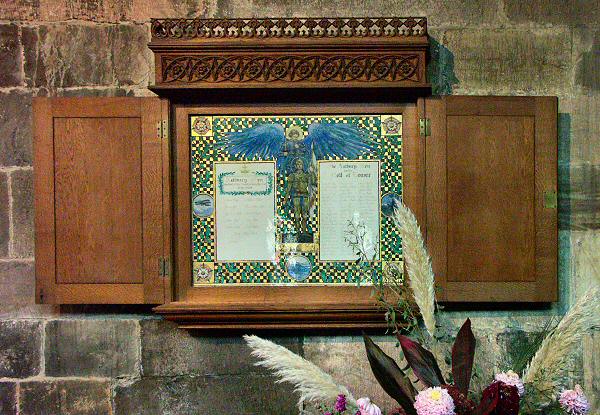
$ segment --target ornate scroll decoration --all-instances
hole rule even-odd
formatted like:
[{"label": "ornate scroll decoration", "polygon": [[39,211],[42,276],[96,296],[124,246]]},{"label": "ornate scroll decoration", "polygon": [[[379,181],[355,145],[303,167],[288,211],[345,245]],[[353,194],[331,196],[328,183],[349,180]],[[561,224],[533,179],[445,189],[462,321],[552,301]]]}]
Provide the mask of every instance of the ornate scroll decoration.
[{"label": "ornate scroll decoration", "polygon": [[278,81],[293,82],[307,81],[312,82],[336,82],[359,81],[365,82],[386,81],[411,81],[420,82],[418,69],[420,63],[418,54],[396,54],[379,56],[325,56],[321,55],[311,56],[300,56],[296,55],[284,56],[162,56],[162,82],[166,83],[181,82],[186,83],[209,82],[274,82]]},{"label": "ornate scroll decoration", "polygon": [[382,18],[282,18],[278,19],[268,18],[236,19],[153,19],[151,29],[153,39],[230,38],[270,38],[321,37],[389,37],[422,36],[427,35],[427,18],[416,18],[412,17],[400,18]]}]

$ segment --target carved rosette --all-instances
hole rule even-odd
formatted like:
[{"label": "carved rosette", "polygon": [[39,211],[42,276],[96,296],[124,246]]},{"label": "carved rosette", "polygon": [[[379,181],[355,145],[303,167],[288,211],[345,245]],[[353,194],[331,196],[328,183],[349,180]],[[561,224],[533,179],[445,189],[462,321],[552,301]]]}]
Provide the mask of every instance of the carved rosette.
[{"label": "carved rosette", "polygon": [[426,18],[319,18],[259,19],[155,19],[152,23],[152,41],[150,45],[156,56],[156,85],[167,88],[176,87],[204,88],[208,87],[261,86],[278,88],[287,86],[318,87],[333,85],[337,87],[391,86],[412,87],[426,86],[425,71],[425,58],[428,45]]}]

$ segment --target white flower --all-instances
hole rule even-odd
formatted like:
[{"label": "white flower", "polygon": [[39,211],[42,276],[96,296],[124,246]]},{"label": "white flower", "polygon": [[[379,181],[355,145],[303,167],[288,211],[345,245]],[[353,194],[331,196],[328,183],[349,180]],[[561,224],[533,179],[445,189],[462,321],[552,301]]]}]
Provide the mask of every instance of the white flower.
[{"label": "white flower", "polygon": [[369,398],[365,397],[366,398],[361,398],[356,401],[358,405],[360,411],[360,415],[382,415],[382,413],[379,407],[372,403]]},{"label": "white flower", "polygon": [[525,390],[523,381],[520,379],[519,375],[511,370],[506,372],[499,373],[495,375],[495,380],[502,382],[508,385],[514,386],[518,389],[519,397],[523,397]]},{"label": "white flower", "polygon": [[428,388],[418,393],[415,400],[414,406],[417,412],[417,415],[455,415],[455,405],[453,400],[448,391],[439,387],[431,387],[433,388]]}]

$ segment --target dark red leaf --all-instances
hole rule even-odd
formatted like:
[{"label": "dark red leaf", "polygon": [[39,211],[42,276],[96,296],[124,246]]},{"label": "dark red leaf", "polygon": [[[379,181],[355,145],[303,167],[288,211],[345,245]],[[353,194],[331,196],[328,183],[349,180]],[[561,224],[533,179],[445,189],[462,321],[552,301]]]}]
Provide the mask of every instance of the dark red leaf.
[{"label": "dark red leaf", "polygon": [[473,413],[473,415],[488,415],[492,414],[495,410],[498,404],[499,400],[499,382],[495,382],[490,385],[483,391],[482,398],[479,404]]},{"label": "dark red leaf", "polygon": [[368,358],[373,374],[386,393],[398,402],[402,407],[407,415],[416,415],[416,411],[414,407],[414,399],[416,392],[410,381],[394,360],[386,354],[368,337],[364,336],[365,345]]},{"label": "dark red leaf", "polygon": [[462,326],[457,335],[452,350],[452,373],[455,386],[466,396],[468,393],[472,371],[476,342],[475,338],[471,329],[471,324],[470,319],[467,319]]},{"label": "dark red leaf", "polygon": [[397,337],[399,339],[404,355],[414,374],[426,387],[430,387],[439,386],[445,383],[443,377],[433,354],[406,336],[398,334]]},{"label": "dark red leaf", "polygon": [[508,385],[501,382],[499,382],[499,399],[498,404],[496,408],[496,415],[518,415],[520,403],[520,399],[517,387],[512,385]]}]

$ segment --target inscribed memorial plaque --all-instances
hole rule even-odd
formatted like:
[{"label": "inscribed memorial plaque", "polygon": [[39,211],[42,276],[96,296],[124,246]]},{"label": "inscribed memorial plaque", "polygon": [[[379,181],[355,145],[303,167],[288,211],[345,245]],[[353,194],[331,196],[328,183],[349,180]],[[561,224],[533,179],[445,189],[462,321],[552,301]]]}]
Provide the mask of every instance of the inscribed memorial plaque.
[{"label": "inscribed memorial plaque", "polygon": [[[274,285],[311,284],[315,285],[368,284],[373,273],[366,270],[379,269],[386,262],[402,263],[401,242],[390,215],[402,193],[402,115],[336,115],[287,115],[245,116],[195,115],[190,117],[191,137],[192,247],[193,285],[269,284]],[[336,177],[341,169],[343,176]]]}]

